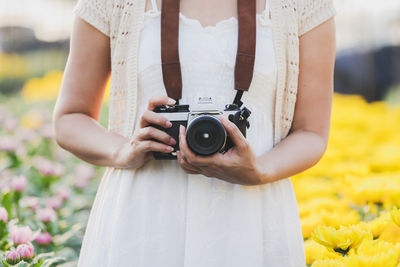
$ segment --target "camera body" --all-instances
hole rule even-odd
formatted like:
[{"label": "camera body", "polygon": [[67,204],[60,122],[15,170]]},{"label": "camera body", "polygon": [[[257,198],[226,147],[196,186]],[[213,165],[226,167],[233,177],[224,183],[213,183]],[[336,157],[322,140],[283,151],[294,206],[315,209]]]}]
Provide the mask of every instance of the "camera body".
[{"label": "camera body", "polygon": [[208,156],[218,152],[223,154],[235,145],[233,143],[219,119],[223,116],[226,117],[238,127],[245,138],[246,136],[246,130],[249,126],[248,118],[251,113],[246,107],[240,108],[235,104],[227,104],[224,110],[218,110],[212,104],[212,99],[208,97],[206,98],[199,98],[199,105],[191,111],[189,105],[159,106],[154,109],[154,112],[161,114],[167,118],[172,123],[172,127],[166,128],[156,125],[150,125],[165,132],[178,141],[177,144],[173,146],[174,150],[170,153],[154,152],[154,157],[159,160],[170,159],[176,159],[176,151],[179,150],[179,128],[181,124],[186,127],[186,140],[189,147],[196,155]]}]

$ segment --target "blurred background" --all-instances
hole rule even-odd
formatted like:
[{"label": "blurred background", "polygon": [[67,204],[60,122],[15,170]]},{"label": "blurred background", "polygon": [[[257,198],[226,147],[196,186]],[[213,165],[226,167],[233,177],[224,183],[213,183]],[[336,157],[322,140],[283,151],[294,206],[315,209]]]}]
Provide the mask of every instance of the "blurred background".
[{"label": "blurred background", "polygon": [[[334,0],[336,10],[337,44],[337,57],[335,65],[335,92],[332,113],[331,132],[327,150],[321,161],[309,170],[291,177],[297,197],[308,266],[399,266],[400,250],[400,184],[400,0]],[[76,0],[0,0],[0,267],[7,266],[2,260],[13,263],[23,259],[13,260],[13,249],[32,241],[34,248],[33,262],[43,261],[45,266],[76,266],[80,248],[91,206],[104,169],[86,164],[57,146],[52,138],[51,114],[60,85],[69,49],[69,38],[73,17],[72,11]],[[107,127],[108,93],[106,93],[100,123]]]}]

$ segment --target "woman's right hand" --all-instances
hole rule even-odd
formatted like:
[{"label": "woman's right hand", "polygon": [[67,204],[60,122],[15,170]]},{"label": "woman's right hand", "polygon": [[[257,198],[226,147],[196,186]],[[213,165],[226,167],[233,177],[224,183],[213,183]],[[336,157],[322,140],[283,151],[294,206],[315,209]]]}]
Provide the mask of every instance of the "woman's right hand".
[{"label": "woman's right hand", "polygon": [[[169,135],[165,132],[150,126],[151,124],[160,126],[168,129],[172,124],[166,117],[154,112],[153,110],[156,106],[165,105],[173,105],[177,102],[175,100],[166,96],[162,96],[160,97],[154,97],[149,101],[147,110],[142,115],[140,121],[140,128],[135,130],[132,138],[127,142],[126,142],[119,147],[115,154],[115,166],[123,168],[139,168],[148,160],[151,155],[151,152],[159,152],[168,153],[173,151],[172,145],[176,145],[176,141]],[[151,140],[155,139],[159,141]]]}]

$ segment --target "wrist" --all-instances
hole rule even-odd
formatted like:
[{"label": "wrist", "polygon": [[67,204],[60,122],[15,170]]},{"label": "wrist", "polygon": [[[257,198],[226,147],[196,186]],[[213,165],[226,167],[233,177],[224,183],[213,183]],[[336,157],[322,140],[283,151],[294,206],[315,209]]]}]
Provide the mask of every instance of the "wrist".
[{"label": "wrist", "polygon": [[123,156],[124,153],[123,152],[126,147],[129,143],[130,142],[129,139],[124,139],[126,140],[122,140],[111,149],[109,156],[109,160],[111,164],[111,167],[118,168],[124,168],[126,167],[126,163]]},{"label": "wrist", "polygon": [[123,147],[123,145],[119,145],[121,146],[117,146],[112,149],[109,156],[109,159],[111,167],[117,168],[121,168],[122,166],[120,158],[121,151]]},{"label": "wrist", "polygon": [[257,158],[256,163],[256,171],[260,185],[270,183],[274,181],[273,178],[273,168],[263,160],[259,158]]}]

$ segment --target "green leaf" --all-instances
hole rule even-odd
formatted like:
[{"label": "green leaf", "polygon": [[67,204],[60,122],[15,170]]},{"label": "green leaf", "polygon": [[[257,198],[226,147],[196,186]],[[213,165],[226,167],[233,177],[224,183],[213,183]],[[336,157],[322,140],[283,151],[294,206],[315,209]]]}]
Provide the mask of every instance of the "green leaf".
[{"label": "green leaf", "polygon": [[24,261],[21,261],[17,264],[13,266],[15,267],[28,267],[28,263]]},{"label": "green leaf", "polygon": [[0,241],[0,250],[3,250],[4,251],[8,249],[9,244],[7,240],[2,240],[4,241]]},{"label": "green leaf", "polygon": [[16,168],[22,164],[22,162],[19,158],[15,152],[11,151],[12,152],[8,152],[7,154],[10,161],[10,166],[7,167],[9,168]]},{"label": "green leaf", "polygon": [[51,258],[55,255],[55,252],[49,252],[47,253],[42,253],[37,255],[36,258],[38,260],[44,259],[43,260]]},{"label": "green leaf", "polygon": [[47,259],[44,261],[41,267],[50,267],[54,265],[55,264],[61,263],[65,262],[65,259],[60,257],[54,257],[56,258]]},{"label": "green leaf", "polygon": [[4,221],[0,220],[0,242],[1,244],[1,240],[6,237],[8,233],[7,230],[7,225]]},{"label": "green leaf", "polygon": [[7,211],[9,215],[9,217],[11,217],[12,201],[11,192],[7,192],[7,193],[3,195],[1,203],[2,205]]},{"label": "green leaf", "polygon": [[44,259],[40,259],[39,262],[36,258],[35,261],[33,264],[32,263],[30,267],[38,267],[42,266],[42,265],[44,261]]}]

